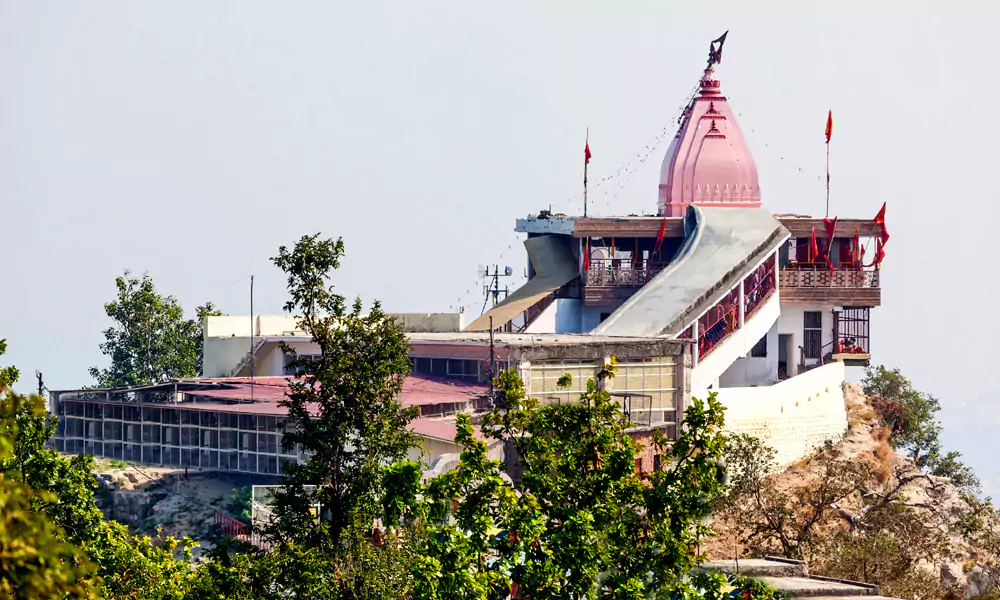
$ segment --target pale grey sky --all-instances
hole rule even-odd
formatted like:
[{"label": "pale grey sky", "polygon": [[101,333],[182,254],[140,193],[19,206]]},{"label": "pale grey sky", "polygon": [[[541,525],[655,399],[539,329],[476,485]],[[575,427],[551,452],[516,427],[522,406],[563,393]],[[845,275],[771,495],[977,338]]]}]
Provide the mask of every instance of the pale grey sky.
[{"label": "pale grey sky", "polygon": [[[345,238],[348,257],[336,281],[345,295],[380,299],[390,311],[447,311],[461,302],[477,312],[482,300],[475,270],[480,263],[524,264],[513,220],[544,207],[578,211],[584,128],[590,127],[592,182],[615,171],[648,145],[673,118],[701,73],[709,40],[731,29],[719,75],[757,161],[766,207],[772,211],[823,214],[823,129],[828,108],[834,112],[832,213],[869,218],[887,200],[889,232],[882,307],[873,312],[874,359],[900,367],[920,386],[943,399],[947,443],[965,453],[994,490],[998,384],[992,378],[999,325],[994,313],[998,169],[996,2],[726,2],[463,2],[432,0],[346,2],[180,1],[165,2],[0,0],[0,257],[0,337],[8,338],[11,360],[27,375],[42,369],[51,388],[88,384],[87,366],[104,363],[98,349],[114,278],[125,268],[150,272],[161,291],[177,296],[188,310],[210,299],[232,314],[247,314],[247,274],[256,274],[256,310],[277,314],[284,300],[283,278],[267,261],[278,246],[315,231]],[[653,212],[663,144],[643,163],[591,195],[598,214]]]}]

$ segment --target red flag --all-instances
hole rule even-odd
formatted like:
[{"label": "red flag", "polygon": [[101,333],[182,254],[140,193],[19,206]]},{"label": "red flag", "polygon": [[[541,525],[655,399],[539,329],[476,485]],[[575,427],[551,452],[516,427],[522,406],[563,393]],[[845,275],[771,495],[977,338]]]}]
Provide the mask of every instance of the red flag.
[{"label": "red flag", "polygon": [[834,236],[838,219],[836,216],[831,222],[828,218],[824,218],[824,223],[828,241],[826,256],[827,262],[831,270],[835,270],[835,267],[832,261],[832,253]]},{"label": "red flag", "polygon": [[863,252],[861,252],[861,247],[859,237],[859,231],[856,227],[856,232],[852,244],[851,260],[853,268],[857,268],[861,261],[862,260]]},{"label": "red flag", "polygon": [[833,127],[832,114],[832,109],[828,113],[828,118],[825,129],[826,143],[829,144],[831,139],[832,131]]},{"label": "red flag", "polygon": [[880,225],[880,240],[882,245],[885,245],[889,238],[889,234],[885,224],[885,218],[886,204],[884,201],[883,205],[873,221],[876,225]]},{"label": "red flag", "polygon": [[809,258],[808,262],[812,262],[818,257],[819,253],[817,242],[816,229],[814,225],[812,228],[810,243],[809,246]]},{"label": "red flag", "polygon": [[884,201],[883,205],[873,220],[874,223],[879,224],[884,224],[885,220],[886,203]]},{"label": "red flag", "polygon": [[663,241],[665,237],[665,230],[667,221],[665,217],[661,223],[654,248],[653,255],[651,256],[655,257],[659,252],[661,248]]},{"label": "red flag", "polygon": [[588,129],[587,138],[585,141],[585,164],[589,164],[592,154],[589,147],[589,131]]},{"label": "red flag", "polygon": [[589,271],[590,261],[589,238],[587,238],[585,245],[583,261],[583,270],[585,274]]}]

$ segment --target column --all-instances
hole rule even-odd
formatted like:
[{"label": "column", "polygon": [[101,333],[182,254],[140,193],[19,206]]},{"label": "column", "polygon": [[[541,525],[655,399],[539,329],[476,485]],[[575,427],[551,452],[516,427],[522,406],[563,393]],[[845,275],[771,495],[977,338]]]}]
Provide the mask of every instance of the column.
[{"label": "column", "polygon": [[698,320],[696,318],[692,325],[692,337],[694,345],[692,351],[692,363],[694,369],[698,366],[699,356],[699,346],[698,342],[699,334]]},{"label": "column", "polygon": [[738,301],[739,305],[738,310],[738,329],[742,329],[744,327],[745,319],[745,279],[740,281],[738,289]]}]

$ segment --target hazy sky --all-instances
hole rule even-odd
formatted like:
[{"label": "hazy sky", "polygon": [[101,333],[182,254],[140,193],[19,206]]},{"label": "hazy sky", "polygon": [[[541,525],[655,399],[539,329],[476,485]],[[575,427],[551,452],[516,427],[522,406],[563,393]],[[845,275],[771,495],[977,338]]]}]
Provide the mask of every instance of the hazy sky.
[{"label": "hazy sky", "polygon": [[248,274],[256,274],[256,310],[278,314],[284,299],[284,279],[268,261],[278,246],[315,231],[344,238],[348,255],[336,282],[345,295],[380,299],[389,311],[449,311],[461,303],[478,313],[482,300],[476,267],[493,261],[522,269],[523,255],[513,221],[543,207],[579,211],[583,133],[590,128],[592,182],[632,161],[633,168],[591,193],[595,214],[652,213],[665,141],[645,156],[699,79],[709,41],[730,29],[719,75],[757,161],[765,205],[772,211],[822,215],[825,111],[834,110],[832,213],[870,218],[886,200],[891,238],[883,271],[883,306],[873,312],[873,358],[902,369],[920,386],[943,399],[947,443],[965,454],[995,490],[1000,472],[992,463],[1000,415],[993,405],[1000,384],[992,380],[999,323],[994,316],[1000,183],[996,25],[1000,11],[996,2],[647,2],[401,1],[397,2],[127,1],[54,2],[0,0],[0,332],[29,385],[33,369],[42,370],[50,388],[88,385],[87,366],[105,364],[97,348],[108,321],[102,311],[123,268],[149,272],[162,292],[175,295],[188,310],[209,299],[231,314],[248,314]]}]

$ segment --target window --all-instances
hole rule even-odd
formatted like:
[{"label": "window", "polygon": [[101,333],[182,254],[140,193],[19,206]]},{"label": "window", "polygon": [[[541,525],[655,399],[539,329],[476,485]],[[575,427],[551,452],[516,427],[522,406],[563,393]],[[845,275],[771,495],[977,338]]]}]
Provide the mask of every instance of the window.
[{"label": "window", "polygon": [[661,455],[657,454],[653,456],[653,471],[658,473],[661,469]]},{"label": "window", "polygon": [[750,352],[750,356],[756,358],[767,358],[767,339],[766,334],[754,345]]},{"label": "window", "polygon": [[437,358],[417,357],[412,359],[412,372],[416,374],[422,374],[463,378],[478,379],[481,361],[470,359]]},{"label": "window", "polygon": [[806,311],[804,315],[803,346],[806,359],[820,359],[822,346],[822,313],[818,311]]}]

